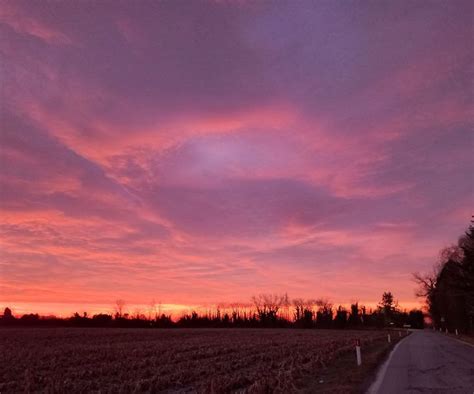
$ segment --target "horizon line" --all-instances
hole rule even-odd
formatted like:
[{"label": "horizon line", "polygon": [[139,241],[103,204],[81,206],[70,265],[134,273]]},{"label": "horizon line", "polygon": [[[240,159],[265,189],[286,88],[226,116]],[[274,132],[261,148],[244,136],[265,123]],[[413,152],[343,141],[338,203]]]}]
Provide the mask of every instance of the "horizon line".
[{"label": "horizon line", "polygon": [[[82,314],[86,313],[91,316],[103,313],[113,315],[116,311],[116,305],[113,303],[103,303],[91,302],[82,304],[78,303],[64,302],[10,302],[0,301],[0,311],[3,313],[4,308],[9,308],[15,316],[20,316],[30,314],[37,314],[42,317],[51,317],[66,318],[72,316],[76,313]],[[230,309],[234,306],[251,309],[256,307],[250,302],[237,302],[230,302],[208,303],[193,304],[163,303],[157,302],[154,309],[150,303],[126,303],[123,312],[132,315],[138,313],[146,315],[155,310],[160,310],[160,314],[163,313],[173,316],[180,316],[194,311],[199,312],[205,312],[220,309]],[[346,308],[350,308],[350,305],[358,303],[359,307],[364,307],[372,309],[378,307],[379,301],[362,301],[334,302],[329,299],[334,309],[340,306]],[[403,310],[423,309],[424,305],[422,301],[403,301],[397,300],[398,309]],[[61,305],[67,307],[60,308]],[[294,306],[290,304],[290,309]]]}]

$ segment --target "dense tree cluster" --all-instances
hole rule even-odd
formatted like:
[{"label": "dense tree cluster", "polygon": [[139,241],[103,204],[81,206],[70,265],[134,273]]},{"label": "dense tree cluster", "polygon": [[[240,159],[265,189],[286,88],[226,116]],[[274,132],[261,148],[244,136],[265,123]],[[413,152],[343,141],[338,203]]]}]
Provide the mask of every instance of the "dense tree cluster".
[{"label": "dense tree cluster", "polygon": [[414,274],[415,280],[420,286],[417,295],[426,298],[428,310],[434,325],[442,329],[457,330],[464,332],[474,332],[474,227],[472,223],[465,234],[459,238],[457,245],[443,249],[440,254],[440,261],[436,266],[433,273],[424,275]]},{"label": "dense tree cluster", "polygon": [[389,292],[385,292],[378,308],[370,311],[356,303],[351,305],[350,311],[339,305],[336,309],[327,299],[306,299],[298,298],[291,300],[287,294],[280,295],[274,294],[262,294],[252,297],[252,304],[248,305],[235,304],[224,306],[202,313],[194,311],[188,314],[184,314],[174,321],[171,316],[155,311],[147,316],[138,311],[132,315],[125,313],[125,302],[121,300],[117,301],[115,314],[97,314],[90,317],[86,312],[82,315],[75,313],[71,318],[61,319],[53,317],[43,318],[37,315],[26,315],[16,319],[7,307],[4,314],[0,319],[0,325],[26,325],[96,327],[119,327],[192,328],[224,328],[228,327],[245,328],[271,327],[276,328],[333,328],[337,329],[352,328],[373,328],[410,326],[416,328],[423,328],[423,315],[421,311],[401,312],[393,301],[393,295]]}]

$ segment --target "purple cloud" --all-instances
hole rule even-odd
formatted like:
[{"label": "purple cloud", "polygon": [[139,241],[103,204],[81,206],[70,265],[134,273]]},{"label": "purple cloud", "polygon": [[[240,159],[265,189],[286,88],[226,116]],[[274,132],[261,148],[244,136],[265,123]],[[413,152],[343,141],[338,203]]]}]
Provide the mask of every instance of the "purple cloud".
[{"label": "purple cloud", "polygon": [[[51,302],[101,304],[121,298],[140,305],[154,299],[183,304],[230,301],[266,291],[288,291],[295,296],[327,296],[340,303],[358,299],[373,303],[387,287],[406,303],[414,303],[410,271],[427,269],[436,259],[439,248],[454,241],[467,225],[474,195],[472,151],[471,32],[472,3],[468,2],[327,3],[308,2],[271,4],[195,2],[191,3],[164,2],[136,4],[18,2],[0,5],[0,46],[5,59],[0,160],[1,302],[22,305]],[[375,284],[361,289],[360,277]]]}]

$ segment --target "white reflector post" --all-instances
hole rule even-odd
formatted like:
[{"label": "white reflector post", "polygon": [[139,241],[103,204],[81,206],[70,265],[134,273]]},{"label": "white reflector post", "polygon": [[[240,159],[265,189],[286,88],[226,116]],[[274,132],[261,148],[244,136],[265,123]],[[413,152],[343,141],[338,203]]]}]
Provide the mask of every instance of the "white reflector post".
[{"label": "white reflector post", "polygon": [[356,341],[356,353],[357,365],[360,366],[362,362],[361,357],[361,352],[360,341],[358,338]]}]

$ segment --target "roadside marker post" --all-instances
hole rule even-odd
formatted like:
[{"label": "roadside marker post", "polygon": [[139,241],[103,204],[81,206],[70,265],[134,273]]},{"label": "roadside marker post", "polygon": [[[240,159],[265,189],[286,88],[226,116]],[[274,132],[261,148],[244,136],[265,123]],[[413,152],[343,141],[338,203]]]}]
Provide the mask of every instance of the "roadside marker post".
[{"label": "roadside marker post", "polygon": [[388,343],[391,343],[391,337],[389,333],[387,339],[388,339]]},{"label": "roadside marker post", "polygon": [[356,341],[356,353],[357,365],[360,366],[362,362],[361,358],[361,354],[360,341],[358,338]]},{"label": "roadside marker post", "polygon": [[448,329],[446,327],[446,334],[448,334]]},{"label": "roadside marker post", "polygon": [[401,331],[398,331],[399,337],[403,336],[401,335]]},{"label": "roadside marker post", "polygon": [[458,329],[455,329],[455,335],[458,336]]}]

